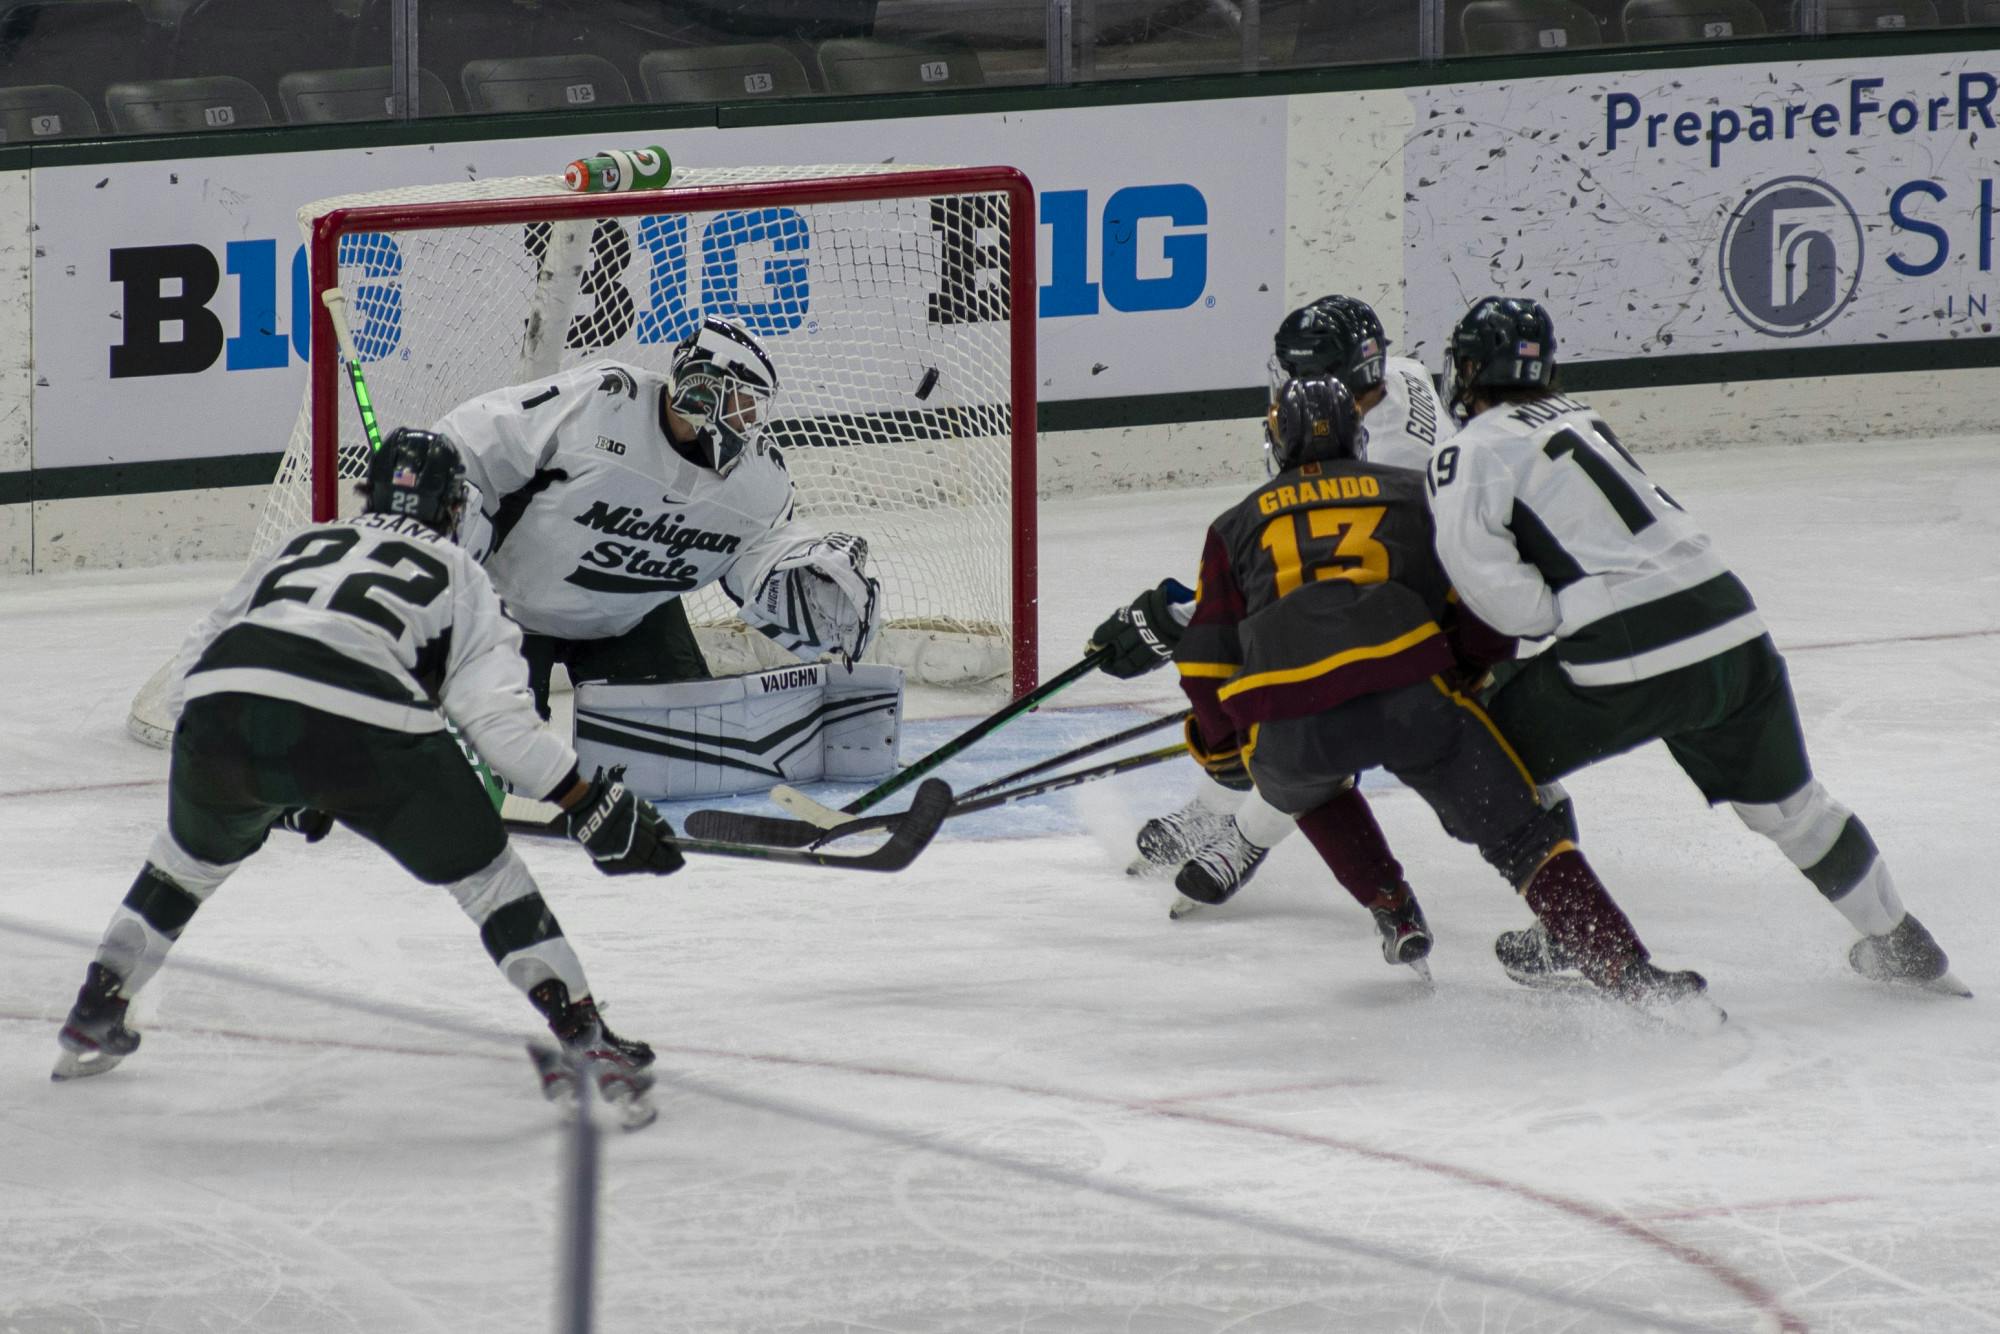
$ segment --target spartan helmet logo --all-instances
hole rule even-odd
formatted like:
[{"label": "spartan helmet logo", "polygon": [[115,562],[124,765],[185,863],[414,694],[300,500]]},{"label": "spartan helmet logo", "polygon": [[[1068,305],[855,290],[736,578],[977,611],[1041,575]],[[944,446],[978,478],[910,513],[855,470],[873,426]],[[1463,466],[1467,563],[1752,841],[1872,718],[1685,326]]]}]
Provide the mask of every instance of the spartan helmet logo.
[{"label": "spartan helmet logo", "polygon": [[738,325],[711,316],[676,347],[669,375],[668,408],[694,430],[694,447],[707,466],[726,477],[756,443],[768,421],[768,407],[778,385],[774,364],[754,337]]}]

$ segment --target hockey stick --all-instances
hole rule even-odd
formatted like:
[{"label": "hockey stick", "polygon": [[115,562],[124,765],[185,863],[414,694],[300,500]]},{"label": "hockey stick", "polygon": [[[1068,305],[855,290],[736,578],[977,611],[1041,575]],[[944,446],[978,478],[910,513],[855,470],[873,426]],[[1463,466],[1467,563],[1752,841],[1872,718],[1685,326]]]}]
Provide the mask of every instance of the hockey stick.
[{"label": "hockey stick", "polygon": [[[805,821],[706,809],[689,814],[686,828],[710,837],[791,849],[809,844],[817,847],[834,840],[882,828],[897,828],[910,812],[861,817],[828,829]],[[959,800],[941,818],[948,819],[992,809],[1012,803],[1151,766],[1187,754],[1188,746],[1183,742],[1151,751],[1123,757],[1088,768],[1005,790]]]},{"label": "hockey stick", "polygon": [[1066,671],[1012,701],[971,728],[895,774],[837,811],[786,784],[772,789],[772,800],[798,819],[829,829],[879,803],[882,799],[943,764],[1014,719],[1037,708],[1051,696],[1089,674],[1109,657],[1109,647],[1096,649]]},{"label": "hockey stick", "polygon": [[[371,454],[379,452],[383,443],[377,418],[362,367],[360,355],[347,319],[345,294],[337,283],[322,293],[321,301],[328,313],[343,366],[347,374]],[[504,785],[448,718],[445,729],[466,758],[497,810],[504,806],[506,795]]]},{"label": "hockey stick", "polygon": [[1180,713],[1151,719],[1132,727],[1015,771],[972,788],[959,796],[960,802],[980,797],[1024,781],[1034,776],[1072,763],[1167,727],[1183,724],[1193,710],[1185,710]]},{"label": "hockey stick", "polygon": [[[882,817],[874,828],[891,827],[891,836],[880,846],[863,854],[841,854],[790,846],[712,838],[678,838],[676,845],[683,854],[743,859],[833,869],[896,872],[908,867],[931,842],[945,818],[954,812],[952,790],[942,780],[928,779],[920,785],[909,809],[892,817]],[[558,825],[507,823],[510,831],[538,837],[570,837]]]}]

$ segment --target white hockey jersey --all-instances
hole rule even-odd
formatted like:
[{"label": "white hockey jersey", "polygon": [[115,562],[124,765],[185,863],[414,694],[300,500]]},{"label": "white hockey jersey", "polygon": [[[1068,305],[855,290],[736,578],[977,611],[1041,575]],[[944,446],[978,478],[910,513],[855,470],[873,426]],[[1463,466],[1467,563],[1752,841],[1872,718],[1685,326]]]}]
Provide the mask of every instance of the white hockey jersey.
[{"label": "white hockey jersey", "polygon": [[1452,427],[1425,367],[1413,358],[1391,357],[1385,360],[1383,387],[1386,396],[1367,413],[1363,423],[1367,432],[1366,457],[1370,462],[1422,471],[1428,464],[1431,454],[1442,435],[1449,436]]},{"label": "white hockey jersey", "polygon": [[1478,416],[1436,451],[1428,468],[1438,554],[1465,604],[1492,628],[1524,638],[1557,637],[1552,650],[1572,680],[1587,687],[1626,684],[1685,667],[1765,634],[1765,627],[1747,590],[1716,553],[1707,534],[1643,473],[1600,417],[1580,403],[1553,394],[1536,402],[1496,406]]},{"label": "white hockey jersey", "polygon": [[496,772],[525,794],[550,794],[571,775],[577,761],[568,743],[542,726],[531,703],[519,628],[506,616],[486,572],[451,540],[409,517],[369,514],[303,530],[253,566],[191,633],[180,651],[169,710],[177,717],[184,700],[219,693],[246,693],[284,699],[385,729],[411,733],[442,732],[447,717]]},{"label": "white hockey jersey", "polygon": [[747,620],[758,623],[753,597],[772,566],[816,535],[793,523],[793,487],[779,449],[762,440],[726,478],[686,460],[672,447],[661,419],[662,374],[604,360],[533,383],[494,391],[457,406],[433,427],[457,443],[493,530],[485,565],[510,614],[531,632],[569,639],[607,638],[624,633],[662,603],[720,580]]}]

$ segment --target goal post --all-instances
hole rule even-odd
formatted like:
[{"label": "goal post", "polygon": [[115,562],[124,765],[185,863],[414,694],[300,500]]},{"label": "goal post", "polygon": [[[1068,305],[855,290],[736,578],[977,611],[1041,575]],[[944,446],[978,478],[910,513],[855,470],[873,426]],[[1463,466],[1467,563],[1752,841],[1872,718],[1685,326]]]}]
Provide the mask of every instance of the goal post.
[{"label": "goal post", "polygon": [[[916,680],[948,685],[1003,681],[1017,694],[1036,683],[1036,219],[1032,184],[1014,167],[907,167],[878,165],[699,169],[680,172],[664,190],[575,194],[557,174],[400,188],[324,200],[300,210],[311,323],[307,394],[256,533],[258,553],[306,522],[324,522],[355,506],[351,484],[366,469],[367,445],[342,392],[337,342],[322,295],[339,288],[382,425],[428,426],[471,397],[603,358],[665,371],[673,346],[707,313],[742,322],[770,349],[781,381],[765,436],[783,450],[802,522],[865,536],[883,590],[884,632],[869,658],[900,664]],[[790,657],[742,624],[714,586],[687,595],[691,621],[718,673],[789,663]],[[144,691],[131,730],[158,742],[140,725]]]}]

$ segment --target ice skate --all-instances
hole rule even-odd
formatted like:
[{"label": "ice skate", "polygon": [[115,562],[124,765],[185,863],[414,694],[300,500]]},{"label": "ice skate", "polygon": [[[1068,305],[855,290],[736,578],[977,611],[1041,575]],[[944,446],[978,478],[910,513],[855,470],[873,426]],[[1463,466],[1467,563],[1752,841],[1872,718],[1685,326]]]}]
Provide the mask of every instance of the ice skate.
[{"label": "ice skate", "polygon": [[1584,982],[1574,962],[1538,919],[1524,930],[1502,932],[1495,940],[1495,954],[1510,979],[1527,986],[1573,986]]},{"label": "ice skate", "polygon": [[[1180,869],[1176,876],[1175,886],[1184,900],[1192,905],[1213,906],[1227,901],[1248,881],[1268,854],[1268,849],[1251,843],[1243,837],[1233,818],[1225,818],[1221,832],[1198,850]],[[1169,915],[1176,920],[1194,909],[1176,902]]]},{"label": "ice skate", "polygon": [[1711,1032],[1720,1028],[1727,1018],[1726,1012],[1708,996],[1705,977],[1692,970],[1662,970],[1643,956],[1630,956],[1605,967],[1585,968],[1593,984],[1604,994],[1631,1006],[1670,1028],[1694,1033]]},{"label": "ice skate", "polygon": [[1159,876],[1175,871],[1204,845],[1215,839],[1231,821],[1227,814],[1213,810],[1198,796],[1174,812],[1147,820],[1138,831],[1135,841],[1139,854],[1127,867],[1127,874],[1134,876]]},{"label": "ice skate", "polygon": [[1419,903],[1407,886],[1402,886],[1393,894],[1386,894],[1371,910],[1381,941],[1384,960],[1393,965],[1408,965],[1427,985],[1433,981],[1427,959],[1432,946],[1432,937]]},{"label": "ice skate", "polygon": [[1856,971],[1872,980],[1912,985],[1944,994],[1971,997],[1971,991],[1950,972],[1948,957],[1930,933],[1914,915],[1906,913],[1900,923],[1888,933],[1878,936],[1866,936],[1855,942],[1849,953],[1849,962]]},{"label": "ice skate", "polygon": [[62,1049],[51,1072],[51,1080],[62,1081],[106,1073],[140,1046],[140,1035],[123,1024],[129,1001],[119,993],[124,979],[100,963],[92,962],[88,967],[86,979],[57,1039]]},{"label": "ice skate", "polygon": [[553,1102],[574,1104],[578,1078],[593,1078],[598,1094],[617,1113],[625,1130],[635,1130],[650,1124],[658,1115],[647,1096],[655,1081],[646,1070],[656,1058],[648,1043],[619,1037],[605,1025],[593,1000],[587,996],[572,1002],[562,981],[551,979],[529,991],[529,999],[548,1017],[550,1029],[563,1045],[560,1054],[531,1043],[529,1049],[541,1080],[544,1097]]}]

